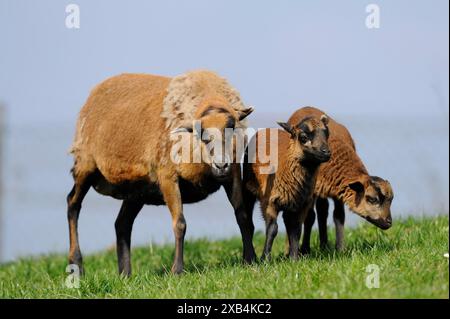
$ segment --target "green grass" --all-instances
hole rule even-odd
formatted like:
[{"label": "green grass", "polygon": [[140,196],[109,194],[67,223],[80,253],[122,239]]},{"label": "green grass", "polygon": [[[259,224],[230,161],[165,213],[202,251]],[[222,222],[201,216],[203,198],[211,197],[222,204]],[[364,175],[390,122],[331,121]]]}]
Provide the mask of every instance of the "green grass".
[{"label": "green grass", "polygon": [[[392,229],[384,232],[366,223],[356,228],[346,230],[346,250],[339,254],[333,250],[322,252],[317,249],[317,233],[313,234],[313,253],[296,262],[283,258],[284,236],[279,235],[274,245],[273,261],[249,266],[241,265],[241,238],[218,241],[199,240],[187,242],[185,248],[185,263],[186,273],[181,276],[174,276],[169,273],[174,246],[148,247],[134,248],[132,252],[133,276],[129,279],[118,277],[115,252],[112,250],[84,257],[86,276],[82,278],[79,290],[65,287],[66,256],[54,255],[36,258],[28,258],[0,266],[0,298],[449,298],[449,260],[443,254],[448,253],[449,225],[448,215],[439,217],[396,221]],[[368,289],[365,284],[367,275],[366,266],[373,263],[380,267],[380,288]],[[257,234],[254,241],[257,252],[262,252],[263,234]]]}]

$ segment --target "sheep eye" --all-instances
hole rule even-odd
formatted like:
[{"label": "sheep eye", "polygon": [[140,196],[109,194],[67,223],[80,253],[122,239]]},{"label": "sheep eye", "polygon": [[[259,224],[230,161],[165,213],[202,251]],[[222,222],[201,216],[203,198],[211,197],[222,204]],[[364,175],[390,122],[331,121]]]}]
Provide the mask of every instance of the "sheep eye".
[{"label": "sheep eye", "polygon": [[301,134],[300,136],[300,140],[302,144],[304,144],[308,141],[308,137],[304,134]]},{"label": "sheep eye", "polygon": [[366,196],[366,199],[368,203],[373,204],[373,205],[378,203],[378,202],[377,198],[369,196]]}]

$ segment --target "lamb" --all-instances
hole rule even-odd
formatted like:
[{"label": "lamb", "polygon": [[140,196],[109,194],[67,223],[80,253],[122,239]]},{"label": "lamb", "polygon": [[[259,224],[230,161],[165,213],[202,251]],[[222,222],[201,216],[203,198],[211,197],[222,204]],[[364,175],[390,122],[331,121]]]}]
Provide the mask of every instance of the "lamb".
[{"label": "lamb", "polygon": [[[390,228],[392,224],[390,207],[394,196],[392,188],[388,181],[376,176],[370,176],[363,163],[356,152],[355,144],[349,132],[345,127],[329,117],[328,127],[330,132],[329,143],[332,155],[330,161],[320,166],[314,191],[316,199],[315,205],[317,214],[319,229],[320,246],[325,249],[328,245],[327,228],[328,207],[329,209],[328,198],[332,199],[334,203],[333,215],[336,233],[336,249],[341,252],[344,247],[344,241],[345,203],[354,212],[383,230]],[[304,224],[304,231],[301,252],[306,254],[310,252],[310,239],[311,229],[315,220],[315,212],[312,206]],[[323,116],[325,112],[313,107],[304,107],[293,114],[287,123],[295,123],[306,116]]]},{"label": "lamb", "polygon": [[[72,169],[74,185],[67,198],[70,241],[69,264],[77,264],[83,274],[82,259],[78,238],[78,219],[83,199],[91,186],[99,193],[124,201],[115,223],[119,274],[131,275],[130,250],[131,233],[134,220],[144,205],[167,205],[172,217],[172,226],[175,237],[175,252],[172,272],[177,275],[183,271],[183,249],[186,226],[182,204],[199,202],[223,186],[232,205],[242,234],[245,261],[251,262],[256,258],[252,242],[253,223],[246,213],[242,197],[240,164],[233,158],[234,144],[229,145],[224,156],[210,156],[206,143],[198,138],[201,132],[215,127],[222,135],[226,128],[246,128],[246,118],[254,109],[244,107],[239,94],[227,81],[213,72],[200,70],[186,73],[173,78],[144,74],[122,74],[106,80],[94,88],[79,115],[74,142],[71,151],[74,156],[74,165]],[[180,138],[187,136],[187,142],[194,144],[189,160],[200,151],[206,158],[200,162],[182,162],[173,160],[171,151]],[[201,122],[201,127],[193,125],[193,120]],[[178,140],[172,139],[175,134]]]},{"label": "lamb", "polygon": [[[260,203],[266,227],[266,236],[262,259],[270,258],[272,246],[278,230],[277,219],[279,212],[283,210],[283,217],[286,228],[289,244],[289,257],[296,260],[299,255],[299,243],[301,232],[301,224],[306,217],[308,211],[313,202],[313,192],[317,171],[320,164],[327,161],[331,156],[327,141],[328,137],[328,118],[324,115],[319,117],[299,117],[295,123],[277,123],[285,130],[272,130],[258,131],[249,144],[256,143],[256,151],[253,155],[248,153],[249,147],[245,156],[243,167],[244,201],[249,216],[252,212],[257,199]],[[257,156],[260,138],[266,145],[266,152],[278,151],[278,168],[273,174],[262,174],[260,170],[264,165]],[[278,144],[270,143],[271,138],[264,140],[269,134],[278,134]]]}]

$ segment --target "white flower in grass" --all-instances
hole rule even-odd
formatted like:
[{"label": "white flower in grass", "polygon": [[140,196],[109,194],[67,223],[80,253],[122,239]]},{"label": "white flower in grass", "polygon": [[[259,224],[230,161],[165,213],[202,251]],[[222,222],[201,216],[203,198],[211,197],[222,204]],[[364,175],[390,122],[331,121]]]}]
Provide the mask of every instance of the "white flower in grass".
[{"label": "white flower in grass", "polygon": [[449,258],[449,253],[445,253],[444,256],[445,258]]}]

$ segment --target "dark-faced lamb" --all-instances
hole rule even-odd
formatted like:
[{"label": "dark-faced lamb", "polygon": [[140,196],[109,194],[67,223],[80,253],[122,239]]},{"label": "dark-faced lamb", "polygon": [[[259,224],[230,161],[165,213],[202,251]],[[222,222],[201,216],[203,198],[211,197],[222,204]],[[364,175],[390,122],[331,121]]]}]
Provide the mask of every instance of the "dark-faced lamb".
[{"label": "dark-faced lamb", "polygon": [[[355,144],[348,130],[342,125],[329,117],[329,144],[332,155],[329,161],[320,166],[314,192],[316,199],[315,207],[317,212],[319,231],[320,245],[323,249],[328,246],[327,227],[328,207],[329,209],[328,198],[332,199],[334,203],[333,215],[336,232],[336,250],[342,250],[344,246],[344,230],[345,212],[344,205],[348,206],[350,210],[382,229],[389,229],[392,224],[391,212],[390,208],[394,196],[392,188],[388,181],[376,176],[370,176],[362,161],[356,152]],[[314,207],[312,207],[304,224],[304,231],[301,251],[307,254],[310,250],[310,236],[315,217]],[[288,123],[295,123],[306,116],[321,116],[326,113],[316,108],[310,107],[304,107],[293,114]]]},{"label": "dark-faced lamb", "polygon": [[[270,257],[273,242],[278,230],[277,219],[279,212],[283,210],[283,217],[289,242],[289,256],[294,259],[298,259],[299,243],[301,232],[301,225],[313,203],[313,193],[317,171],[321,163],[326,162],[330,157],[330,152],[327,141],[328,137],[327,118],[324,114],[323,116],[309,116],[300,118],[294,123],[277,123],[285,130],[275,129],[267,129],[256,133],[249,145],[256,142],[254,154],[249,153],[249,147],[245,156],[243,172],[244,196],[247,212],[251,216],[256,199],[260,202],[263,216],[266,227],[266,236],[262,258],[265,259]],[[265,152],[278,152],[276,168],[273,172],[266,174],[267,164],[260,160],[259,149],[265,144]],[[277,134],[277,139],[267,138],[272,134]]]}]

